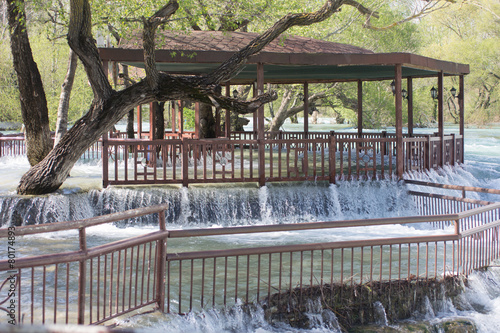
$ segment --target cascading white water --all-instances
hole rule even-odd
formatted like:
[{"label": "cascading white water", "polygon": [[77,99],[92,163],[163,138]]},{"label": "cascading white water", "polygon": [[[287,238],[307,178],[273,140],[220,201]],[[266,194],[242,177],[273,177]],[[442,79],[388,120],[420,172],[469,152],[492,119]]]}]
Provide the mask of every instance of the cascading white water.
[{"label": "cascading white water", "polygon": [[[54,222],[84,218],[169,202],[170,207],[166,214],[167,222],[180,226],[220,225],[219,226],[278,223],[362,218],[366,216],[377,217],[402,216],[413,215],[415,212],[413,203],[406,193],[406,187],[396,182],[376,181],[378,182],[342,182],[337,185],[319,184],[309,184],[295,185],[283,184],[277,185],[271,184],[259,189],[255,187],[213,186],[182,188],[112,188],[101,190],[92,190],[83,193],[55,194],[38,197],[0,196],[0,218],[3,225],[17,225]],[[156,217],[148,217],[127,222],[131,225],[138,224],[156,224]]]}]

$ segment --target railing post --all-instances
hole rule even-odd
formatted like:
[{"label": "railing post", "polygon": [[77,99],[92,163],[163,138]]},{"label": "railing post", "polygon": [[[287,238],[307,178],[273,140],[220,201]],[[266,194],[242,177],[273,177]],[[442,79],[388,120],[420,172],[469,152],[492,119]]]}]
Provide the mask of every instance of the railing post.
[{"label": "railing post", "polygon": [[[86,261],[87,260],[83,259],[79,261],[78,292],[78,316],[77,320],[79,325],[83,325],[85,321],[85,306],[86,284]],[[87,251],[86,236],[85,228],[79,228],[79,239],[80,251],[85,252]]]},{"label": "railing post", "polygon": [[108,145],[109,147],[108,140],[108,136],[107,132],[105,132],[102,137],[102,147],[101,156],[102,160],[103,176],[103,188],[107,187],[109,183],[109,178],[108,157]]},{"label": "railing post", "polygon": [[453,133],[451,134],[452,138],[452,146],[451,159],[450,163],[451,165],[455,165],[456,157],[456,146],[457,148],[456,142],[455,133]]},{"label": "railing post", "polygon": [[425,155],[427,158],[426,164],[426,168],[429,170],[431,170],[432,162],[431,163],[432,155],[431,137],[427,136],[426,147],[427,151]]},{"label": "railing post", "polygon": [[[383,144],[383,149],[384,153],[382,154],[387,155],[388,153],[388,143],[385,141]],[[381,137],[384,139],[387,138],[387,131],[382,131],[381,133]]]},{"label": "railing post", "polygon": [[332,132],[330,137],[329,144],[329,180],[330,184],[335,184],[336,182],[336,158],[335,160],[336,154],[336,138],[333,132]]},{"label": "railing post", "polygon": [[[157,241],[157,256],[156,260],[157,262],[156,267],[158,267],[156,279],[157,286],[155,286],[156,290],[156,302],[160,311],[164,314],[165,306],[165,282],[166,262],[166,258],[167,242],[166,237]],[[162,231],[166,230],[165,217],[165,213],[163,210],[159,212],[159,227]]]},{"label": "railing post", "polygon": [[[253,114],[257,114],[257,120],[258,124],[257,129],[258,151],[258,157],[259,165],[258,169],[259,175],[259,187],[265,186],[265,174],[266,176],[265,167],[265,148],[264,125],[264,107],[262,106]],[[264,93],[264,67],[263,63],[257,63],[257,95],[260,95]]]},{"label": "railing post", "polygon": [[459,235],[460,233],[460,220],[458,219],[454,221],[454,225],[455,235]]},{"label": "railing post", "polygon": [[188,140],[184,139],[182,141],[182,183],[184,187],[188,187],[189,182],[188,165]]}]

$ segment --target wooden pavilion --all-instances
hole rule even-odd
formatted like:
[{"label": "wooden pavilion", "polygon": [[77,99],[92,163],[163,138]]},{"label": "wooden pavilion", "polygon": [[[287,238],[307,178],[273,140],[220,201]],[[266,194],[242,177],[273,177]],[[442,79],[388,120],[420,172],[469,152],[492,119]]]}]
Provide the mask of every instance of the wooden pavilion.
[{"label": "wooden pavilion", "polygon": [[[187,186],[191,183],[258,182],[261,186],[270,181],[327,180],[333,183],[338,179],[347,179],[364,177],[373,178],[392,176],[402,178],[405,172],[435,168],[463,161],[464,113],[464,75],[469,73],[469,65],[444,61],[407,53],[377,53],[354,46],[294,36],[285,36],[273,42],[257,55],[251,57],[241,71],[225,84],[225,93],[229,97],[234,85],[253,84],[255,96],[263,92],[265,83],[288,84],[304,84],[304,110],[309,110],[309,83],[358,82],[358,133],[310,132],[308,124],[308,112],[304,111],[304,132],[265,133],[263,106],[254,113],[253,132],[235,132],[228,126],[214,139],[199,139],[199,105],[195,109],[195,131],[187,134],[182,127],[182,103],[172,115],[172,129],[165,132],[164,140],[152,140],[152,133],[143,133],[139,120],[136,138],[126,140],[122,134],[103,138],[103,149],[108,152],[110,159],[103,158],[103,185],[118,184],[154,184],[177,183]],[[173,74],[192,75],[209,73],[234,53],[248,44],[258,34],[239,32],[195,31],[188,33],[162,32],[158,45],[164,46],[155,52],[158,70]],[[367,133],[363,131],[363,81],[392,80],[396,112],[395,133]],[[438,132],[433,135],[413,135],[413,78],[430,78],[437,79]],[[104,67],[117,79],[116,63],[121,63],[144,69],[142,41],[138,35],[122,43],[118,48],[99,48]],[[443,81],[445,76],[459,76],[458,100],[460,119],[459,133],[444,134],[443,100],[444,92]],[[407,99],[408,133],[403,134],[403,98]],[[230,112],[225,112],[226,124],[230,123]],[[141,107],[138,107],[138,119],[142,119]],[[151,111],[151,124],[156,115]]]}]

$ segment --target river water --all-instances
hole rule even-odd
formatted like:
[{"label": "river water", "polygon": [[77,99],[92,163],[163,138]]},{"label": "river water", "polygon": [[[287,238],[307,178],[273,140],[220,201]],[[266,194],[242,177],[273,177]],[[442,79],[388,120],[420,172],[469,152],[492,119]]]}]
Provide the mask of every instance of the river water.
[{"label": "river water", "polygon": [[[71,176],[57,193],[38,197],[20,197],[15,194],[15,188],[21,176],[29,168],[25,158],[1,157],[0,162],[0,222],[3,227],[10,224],[43,223],[85,218],[138,207],[168,202],[170,207],[166,214],[168,228],[187,228],[280,223],[415,215],[416,209],[411,199],[406,195],[407,187],[395,181],[343,182],[332,186],[323,183],[293,184],[271,184],[259,189],[254,185],[194,186],[187,189],[176,186],[148,187],[121,187],[101,188],[101,161],[78,163],[71,172]],[[278,327],[267,324],[260,310],[249,314],[236,307],[230,311],[208,310],[183,316],[153,314],[136,317],[120,324],[125,327],[133,327],[139,330],[170,332],[335,332],[337,328],[319,319],[313,328],[306,330],[296,330],[284,324]],[[500,189],[500,129],[466,129],[465,164],[461,167],[430,172],[425,175],[414,174],[409,176],[444,183],[486,187]],[[430,307],[426,313],[416,314],[416,317],[435,321],[451,317],[464,317],[474,320],[481,332],[500,332],[500,271],[494,268],[488,272],[478,273],[471,278],[471,284],[464,296],[464,302],[470,306],[467,311],[458,311],[451,305]],[[388,237],[427,234],[432,231],[406,226],[358,228],[354,230],[337,230],[331,233],[309,231],[297,233],[274,233],[264,236],[228,236],[209,241],[198,241],[183,247],[190,250],[216,249],[229,244],[236,246],[262,246],[288,243],[333,241],[384,236]],[[89,229],[89,241],[91,246],[156,230],[154,217],[129,221],[126,225],[102,226]],[[42,236],[25,237],[23,246],[17,255],[28,256],[37,253],[76,249],[78,244],[76,231]],[[496,197],[473,194],[469,197],[499,201]],[[435,132],[431,129],[422,131]]]}]

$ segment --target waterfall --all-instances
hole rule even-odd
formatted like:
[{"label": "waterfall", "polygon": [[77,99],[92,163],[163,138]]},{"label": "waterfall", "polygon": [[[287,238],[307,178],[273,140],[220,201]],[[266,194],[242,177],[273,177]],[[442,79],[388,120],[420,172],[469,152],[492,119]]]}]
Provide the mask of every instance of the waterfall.
[{"label": "waterfall", "polygon": [[[225,226],[278,223],[287,223],[364,218],[366,216],[381,217],[413,215],[416,213],[412,199],[407,194],[406,185],[397,182],[375,181],[366,182],[356,181],[354,182],[339,182],[336,186],[324,183],[280,184],[270,184],[264,187],[227,185],[211,186],[193,186],[188,188],[172,187],[148,187],[128,188],[112,187],[101,190],[93,189],[85,192],[59,193],[42,196],[24,197],[12,195],[0,196],[0,220],[3,225],[16,225],[37,224],[80,219],[154,205],[168,203],[170,208],[166,212],[167,223],[184,227],[197,226]],[[157,216],[147,216],[120,222],[120,226],[147,225],[157,224]]]}]

